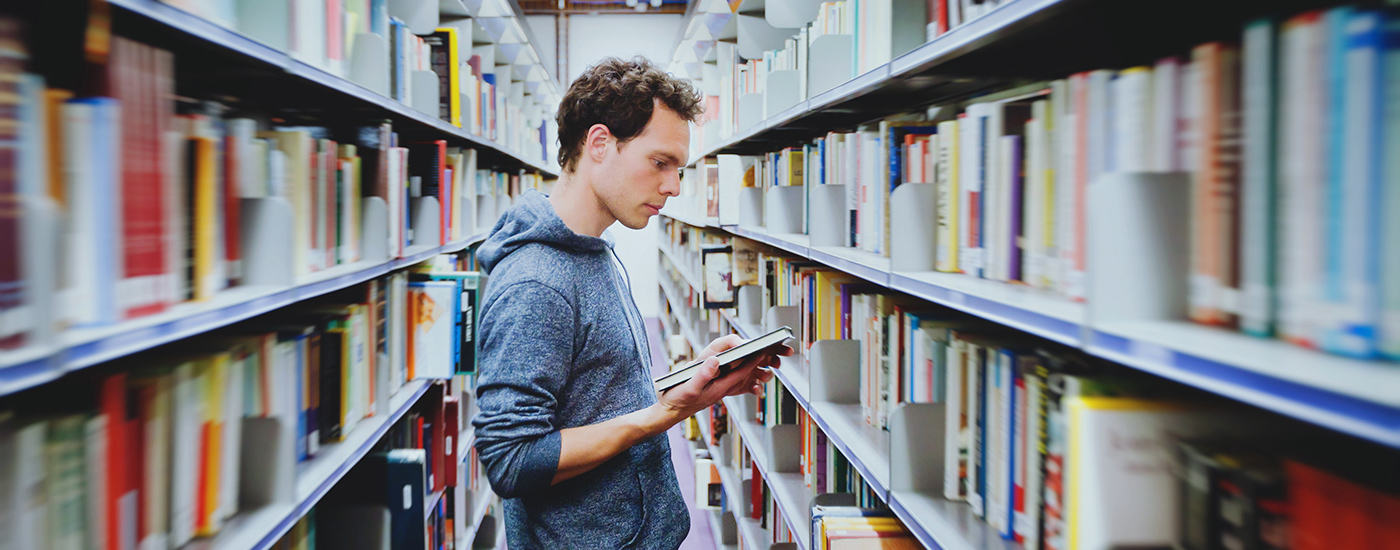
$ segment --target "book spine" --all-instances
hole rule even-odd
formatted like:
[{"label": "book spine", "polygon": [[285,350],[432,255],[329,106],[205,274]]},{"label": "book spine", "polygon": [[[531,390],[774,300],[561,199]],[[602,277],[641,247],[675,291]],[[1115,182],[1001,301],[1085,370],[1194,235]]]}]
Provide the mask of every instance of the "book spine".
[{"label": "book spine", "polygon": [[1384,163],[1382,173],[1383,184],[1381,206],[1388,215],[1382,216],[1381,271],[1381,297],[1382,309],[1379,347],[1382,354],[1391,359],[1400,359],[1400,214],[1400,177],[1400,14],[1388,9],[1383,23],[1385,33],[1383,54],[1385,89],[1382,138]]},{"label": "book spine", "polygon": [[1325,105],[1326,79],[1322,77],[1328,67],[1323,54],[1326,34],[1321,13],[1314,11],[1296,16],[1285,23],[1281,35],[1280,115],[1278,168],[1279,178],[1279,335],[1290,342],[1309,347],[1315,343],[1315,302],[1321,277],[1322,183],[1326,176],[1323,159],[1326,149],[1321,141],[1327,121]]},{"label": "book spine", "polygon": [[1328,308],[1320,344],[1326,351],[1355,357],[1369,358],[1377,354],[1376,335],[1379,322],[1379,278],[1381,195],[1383,91],[1383,32],[1381,15],[1378,11],[1362,10],[1351,13],[1344,23],[1343,51],[1336,65],[1344,66],[1342,90],[1334,100],[1340,109],[1333,114],[1341,120],[1339,140],[1341,150],[1333,152],[1332,163],[1339,166],[1329,197],[1329,253],[1325,295]]},{"label": "book spine", "polygon": [[1261,337],[1272,337],[1275,311],[1274,302],[1275,258],[1276,243],[1274,234],[1276,201],[1275,158],[1277,104],[1277,24],[1269,18],[1248,23],[1244,31],[1242,55],[1243,83],[1241,205],[1241,285],[1240,328],[1246,333]]}]

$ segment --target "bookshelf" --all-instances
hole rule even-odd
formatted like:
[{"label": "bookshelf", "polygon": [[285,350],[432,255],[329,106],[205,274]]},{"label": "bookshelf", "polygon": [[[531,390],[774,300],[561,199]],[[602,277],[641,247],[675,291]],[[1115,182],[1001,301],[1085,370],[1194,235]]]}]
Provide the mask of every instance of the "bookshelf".
[{"label": "bookshelf", "polygon": [[438,254],[458,252],[485,239],[484,232],[458,242],[436,247],[421,246],[410,248],[408,256],[378,263],[363,261],[316,273],[308,277],[308,281],[287,288],[235,287],[219,294],[208,302],[182,304],[165,313],[134,319],[109,326],[67,330],[60,335],[57,346],[18,352],[12,363],[0,365],[0,397],[41,385],[71,373],[185,338],[208,332],[309,299],[354,286],[396,270],[417,264]]},{"label": "bookshelf", "polygon": [[[1103,358],[1260,407],[1390,446],[1400,448],[1400,398],[1392,389],[1400,386],[1400,371],[1385,362],[1359,360],[1300,348],[1281,341],[1257,338],[1188,323],[1155,321],[1090,324],[1087,305],[1032,289],[950,273],[890,271],[888,259],[874,259],[864,251],[829,247],[807,247],[803,241],[769,235],[757,227],[725,226],[720,229],[736,236],[749,238],[860,277],[881,286],[1074,347]],[[885,266],[869,265],[882,260]]]},{"label": "bookshelf", "polygon": [[391,397],[390,414],[384,418],[372,417],[359,425],[344,441],[326,447],[315,457],[297,465],[294,503],[276,504],[239,514],[214,538],[198,539],[187,547],[191,550],[265,550],[272,547],[302,516],[306,515],[355,464],[368,453],[374,445],[428,390],[428,381],[419,380],[408,383]]},{"label": "bookshelf", "polygon": [[[7,464],[40,464],[0,469],[0,484],[46,497],[59,480],[103,488],[66,494],[67,501],[0,495],[26,514],[54,514],[50,507],[95,507],[93,517],[141,502],[143,519],[112,515],[115,521],[17,528],[19,546],[63,545],[82,535],[98,545],[119,545],[117,532],[162,548],[179,539],[184,550],[265,550],[278,547],[360,476],[359,466],[391,440],[454,449],[462,462],[435,467],[472,468],[472,430],[442,416],[471,402],[442,399],[471,385],[456,357],[432,364],[437,380],[426,379],[427,363],[409,361],[409,299],[416,295],[408,271],[465,269],[472,258],[454,258],[484,241],[496,219],[527,188],[543,189],[557,175],[542,114],[556,106],[561,87],[541,62],[517,3],[507,0],[409,0],[432,14],[468,37],[452,57],[479,49],[487,56],[486,81],[499,71],[500,93],[476,107],[493,112],[491,133],[476,130],[436,96],[439,80],[424,86],[432,44],[403,31],[395,70],[417,62],[418,94],[408,98],[379,91],[390,70],[381,63],[379,84],[349,63],[341,68],[326,50],[320,61],[273,41],[245,20],[242,28],[208,19],[198,10],[259,6],[256,27],[292,7],[319,6],[346,18],[308,23],[326,44],[335,43],[371,2],[195,2],[118,0],[98,3],[111,17],[92,17],[109,51],[91,66],[71,67],[53,49],[59,40],[28,31],[88,26],[86,9],[60,22],[52,3],[4,10],[5,81],[22,80],[29,87],[9,103],[28,115],[17,137],[30,159],[52,152],[44,170],[9,175],[9,198],[26,205],[7,228],[19,240],[23,261],[24,307],[41,314],[19,348],[0,350],[0,446]],[[158,298],[159,307],[75,321],[59,312],[74,307],[49,280],[86,267],[68,239],[112,236],[117,256],[130,251],[134,229],[119,223],[141,191],[157,190],[161,247],[156,275],[187,285]],[[442,507],[463,510],[450,536],[470,545],[499,506],[483,474],[474,492],[463,483],[423,494],[423,525],[443,526]],[[105,132],[78,146],[59,137],[86,122],[73,113],[90,104],[104,111]],[[107,225],[61,227],[61,213],[84,218],[74,198],[82,195]],[[70,455],[67,470],[42,459],[62,427]],[[48,412],[43,398],[70,390],[81,397]],[[404,424],[436,413],[436,431],[412,432]],[[115,287],[133,270],[101,272],[97,284]],[[71,75],[126,77],[104,84],[66,82]],[[437,343],[457,343],[455,327],[476,325],[448,322]],[[474,53],[456,66],[464,81],[477,60]],[[504,548],[504,529],[498,528],[486,544]],[[377,33],[356,34],[372,52]],[[84,164],[96,150],[109,165]],[[301,242],[303,228],[315,232],[314,242]],[[135,294],[166,292],[138,285]],[[63,264],[44,255],[80,258]],[[87,430],[75,442],[71,426]]]},{"label": "bookshelf", "polygon": [[[332,97],[351,100],[356,107],[376,110],[393,118],[396,125],[409,125],[440,139],[453,139],[453,146],[474,147],[503,166],[517,167],[554,177],[559,174],[553,158],[526,158],[497,141],[480,136],[371,90],[346,78],[328,72],[231,29],[156,0],[115,0],[110,2],[118,11],[118,16],[125,15],[141,19],[143,23],[158,25],[164,32],[178,35],[177,40],[194,41],[241,61],[249,61],[277,70],[297,84],[310,84],[315,86],[322,100]],[[465,5],[457,1],[443,1],[450,9],[443,14],[471,14]],[[547,81],[548,93],[556,100],[561,95],[553,79]]]}]

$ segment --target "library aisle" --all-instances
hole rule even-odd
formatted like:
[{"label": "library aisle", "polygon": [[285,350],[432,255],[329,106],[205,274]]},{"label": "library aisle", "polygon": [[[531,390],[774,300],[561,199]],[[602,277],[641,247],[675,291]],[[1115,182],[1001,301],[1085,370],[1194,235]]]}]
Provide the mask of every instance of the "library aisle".
[{"label": "library aisle", "polygon": [[570,83],[597,60],[641,56],[693,86],[702,101],[675,194],[643,230],[612,226],[617,261],[645,326],[652,377],[692,363],[713,340],[733,333],[748,341],[787,328],[793,353],[755,393],[726,397],[668,430],[671,463],[691,522],[681,550],[1400,550],[1400,6],[1376,0],[615,0],[51,0],[0,4],[0,550],[417,550],[506,549],[505,508],[476,449],[481,311],[493,278],[476,254],[503,216],[529,194],[561,186],[559,110]]}]

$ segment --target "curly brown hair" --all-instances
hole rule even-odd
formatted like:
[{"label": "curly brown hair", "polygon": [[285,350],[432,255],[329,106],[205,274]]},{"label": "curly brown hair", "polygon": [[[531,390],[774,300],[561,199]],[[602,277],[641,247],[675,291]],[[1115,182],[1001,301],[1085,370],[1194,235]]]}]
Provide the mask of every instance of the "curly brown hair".
[{"label": "curly brown hair", "polygon": [[637,56],[628,61],[610,56],[587,68],[570,86],[559,105],[556,117],[560,147],[557,160],[565,173],[575,170],[589,128],[596,124],[604,124],[621,143],[626,143],[641,133],[650,119],[657,101],[686,121],[695,122],[702,112],[702,97],[690,83],[663,71],[645,57]]}]

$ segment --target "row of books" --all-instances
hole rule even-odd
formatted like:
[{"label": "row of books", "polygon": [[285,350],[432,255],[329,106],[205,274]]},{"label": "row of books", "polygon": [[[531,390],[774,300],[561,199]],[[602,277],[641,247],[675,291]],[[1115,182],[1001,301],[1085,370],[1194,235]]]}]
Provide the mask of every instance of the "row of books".
[{"label": "row of books", "polygon": [[[860,391],[870,424],[870,408],[921,406],[940,407],[945,425],[921,428],[944,443],[942,497],[963,501],[997,533],[1030,549],[1107,548],[1127,544],[1189,548],[1378,548],[1400,541],[1382,518],[1400,501],[1400,485],[1391,473],[1400,455],[1390,450],[1209,399],[1144,375],[1048,345],[990,323],[890,296],[869,295],[871,300],[931,313],[903,313],[905,327],[897,329],[901,315],[886,313],[883,326],[862,335],[846,332],[839,338],[861,340]],[[857,476],[828,445],[826,435],[776,380],[759,400],[753,421],[764,427],[787,424],[795,417],[802,430],[802,472],[816,495],[833,491],[831,480],[849,484]],[[881,323],[880,307],[864,313],[855,308],[837,317],[814,315],[814,325],[849,315],[849,325]],[[927,383],[896,372],[901,357],[921,356]],[[921,331],[923,351],[895,345],[895,333]],[[1344,521],[1355,527],[1338,536],[1335,526]],[[796,286],[798,294],[817,296],[819,290]],[[927,393],[915,399],[910,390]]]},{"label": "row of books", "polygon": [[[464,374],[444,384],[434,384],[414,409],[401,418],[361,461],[337,485],[273,547],[291,550],[352,547],[391,550],[451,550],[460,542],[471,543],[462,537],[484,511],[474,510],[479,492],[488,489],[479,483],[481,466],[472,449],[469,457],[457,457],[457,443],[465,426],[460,420],[465,403],[469,401],[472,381]],[[492,529],[477,529],[477,533],[494,533]],[[440,446],[446,446],[446,452],[433,452]],[[494,521],[487,516],[482,522]]]},{"label": "row of books", "polygon": [[[0,417],[1,485],[6,533],[15,533],[20,548],[116,548],[133,539],[152,548],[179,547],[193,538],[216,535],[230,518],[241,511],[291,499],[297,462],[317,456],[324,446],[344,440],[366,418],[387,414],[390,396],[410,379],[447,378],[471,370],[474,353],[474,288],[463,288],[463,281],[476,284],[476,275],[457,272],[397,273],[310,303],[300,304],[216,333],[194,337],[148,353],[120,360],[104,374],[44,386],[6,399]],[[445,283],[456,293],[445,306],[429,288]],[[433,421],[436,426],[460,426],[461,413],[450,412],[453,422]]]},{"label": "row of books", "polygon": [[[525,100],[526,84],[512,82],[512,65],[495,66],[495,44],[477,44],[487,37],[473,36],[474,20],[466,18],[445,19],[432,33],[420,36],[392,11],[389,0],[292,0],[278,7],[251,0],[162,0],[181,9],[221,25],[239,30],[304,62],[335,75],[361,81],[385,81],[389,98],[412,105],[414,71],[430,71],[437,74],[439,106],[428,113],[474,134],[503,143],[511,151],[539,162],[549,162],[551,117],[545,116],[542,107]],[[387,74],[369,75],[358,73],[377,65],[363,61],[356,65],[357,47],[370,52],[387,51]]]},{"label": "row of books", "polygon": [[[0,192],[24,207],[5,210],[0,228],[0,265],[0,348],[13,349],[26,345],[43,317],[32,312],[52,313],[57,327],[98,326],[161,312],[181,302],[209,300],[226,288],[243,284],[250,263],[290,265],[294,277],[360,261],[361,254],[363,198],[380,197],[388,205],[389,256],[404,256],[411,241],[449,242],[470,236],[477,224],[494,221],[494,208],[478,221],[477,191],[493,197],[517,196],[525,185],[539,187],[544,181],[536,174],[510,174],[477,168],[476,150],[448,147],[445,141],[401,142],[388,121],[331,126],[274,125],[261,113],[234,114],[228,106],[213,102],[176,103],[171,53],[119,37],[112,38],[108,97],[74,98],[68,91],[45,88],[43,79],[14,62],[3,66],[15,86],[14,137],[0,146],[16,155],[15,169],[0,175]],[[290,257],[281,257],[284,245],[244,237],[253,225],[276,222],[276,209],[257,208],[259,202],[290,203]],[[419,228],[435,235],[414,235],[409,213],[414,199],[429,196],[439,201],[439,228]],[[62,222],[42,223],[40,203],[56,204]],[[17,40],[18,21],[7,20],[0,28]],[[82,270],[70,265],[73,258],[84,258]]]},{"label": "row of books", "polygon": [[1381,116],[1388,107],[1383,64],[1346,65],[1342,56],[1354,53],[1380,59],[1382,35],[1390,12],[1345,7],[1250,23],[1240,46],[1214,42],[1194,48],[1189,57],[1168,57],[1149,67],[1092,71],[931,110],[932,114],[898,117],[777,153],[781,160],[744,158],[764,176],[752,179],[718,171],[719,185],[846,185],[848,245],[889,255],[889,203],[893,190],[905,183],[936,184],[936,202],[925,206],[937,223],[936,269],[1050,290],[1079,301],[1086,297],[1088,184],[1110,174],[1179,173],[1191,178],[1181,191],[1192,213],[1178,228],[1189,235],[1190,271],[1174,275],[1186,281],[1190,319],[1358,358],[1400,357],[1400,342],[1385,320],[1400,304],[1400,271],[1394,270],[1385,222],[1393,196],[1383,152],[1392,138]]}]

